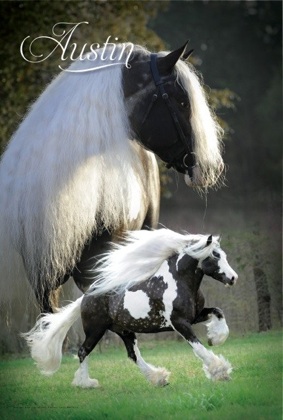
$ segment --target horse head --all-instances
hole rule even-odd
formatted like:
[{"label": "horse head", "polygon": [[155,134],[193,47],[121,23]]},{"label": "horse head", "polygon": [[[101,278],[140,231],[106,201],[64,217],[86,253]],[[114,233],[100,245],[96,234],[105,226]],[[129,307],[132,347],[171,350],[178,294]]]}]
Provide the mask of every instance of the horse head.
[{"label": "horse head", "polygon": [[226,254],[220,247],[218,241],[214,241],[212,235],[210,235],[207,240],[206,247],[211,247],[210,254],[205,258],[201,260],[199,264],[201,269],[203,273],[223,283],[227,286],[231,286],[235,284],[238,278],[237,273],[232,269],[227,260]]},{"label": "horse head", "polygon": [[186,52],[187,42],[184,46],[169,53],[150,54],[143,49],[136,47],[130,60],[128,68],[125,67],[123,77],[123,86],[126,106],[130,124],[131,138],[136,139],[145,147],[157,155],[170,167],[185,175],[185,180],[188,185],[204,187],[208,187],[216,184],[223,170],[224,166],[221,154],[221,131],[208,106],[204,92],[193,70],[185,62],[192,51]]}]

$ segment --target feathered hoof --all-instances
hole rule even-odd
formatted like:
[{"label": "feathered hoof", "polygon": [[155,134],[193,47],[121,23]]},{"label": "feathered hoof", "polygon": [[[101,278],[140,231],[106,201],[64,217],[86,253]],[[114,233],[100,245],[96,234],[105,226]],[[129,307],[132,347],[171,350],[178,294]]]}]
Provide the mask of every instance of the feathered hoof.
[{"label": "feathered hoof", "polygon": [[96,388],[100,387],[99,382],[95,379],[93,379],[89,378],[89,376],[82,372],[81,368],[79,368],[76,372],[74,378],[71,385],[83,388]]},{"label": "feathered hoof", "polygon": [[146,374],[147,378],[154,386],[163,387],[169,384],[169,377],[171,373],[169,372],[164,368],[162,368],[158,367],[151,370]]},{"label": "feathered hoof", "polygon": [[75,386],[83,388],[99,388],[100,386],[99,382],[95,379],[91,379],[89,378],[82,381],[81,380],[77,380],[77,378],[74,378],[73,382],[72,380],[72,385]]},{"label": "feathered hoof", "polygon": [[208,365],[210,366],[204,365],[203,368],[205,373],[208,379],[210,379],[213,381],[228,381],[231,379],[230,374],[232,372],[232,368],[231,364],[220,355],[221,356],[216,356],[214,360]]}]

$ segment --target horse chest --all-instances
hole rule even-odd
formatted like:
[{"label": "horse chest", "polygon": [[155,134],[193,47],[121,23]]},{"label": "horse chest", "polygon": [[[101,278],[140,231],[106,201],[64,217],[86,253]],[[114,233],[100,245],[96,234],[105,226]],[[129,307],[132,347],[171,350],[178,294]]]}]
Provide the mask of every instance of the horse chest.
[{"label": "horse chest", "polygon": [[158,273],[158,275],[138,286],[132,288],[119,297],[112,297],[110,302],[109,309],[112,318],[115,325],[132,330],[136,332],[156,332],[164,330],[172,329],[171,318],[174,307],[174,303],[177,296],[177,284],[172,276],[164,276]]}]

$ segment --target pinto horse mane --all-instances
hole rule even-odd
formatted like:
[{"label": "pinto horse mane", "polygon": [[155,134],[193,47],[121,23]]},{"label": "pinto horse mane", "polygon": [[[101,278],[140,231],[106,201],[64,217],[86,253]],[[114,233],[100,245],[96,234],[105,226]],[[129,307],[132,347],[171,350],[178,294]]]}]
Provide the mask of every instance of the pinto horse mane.
[{"label": "pinto horse mane", "polygon": [[144,281],[153,276],[160,267],[164,261],[175,254],[186,254],[198,260],[204,259],[211,255],[213,250],[219,246],[219,237],[216,236],[212,237],[212,242],[207,246],[208,235],[192,234],[180,234],[168,229],[163,228],[158,230],[145,230],[128,232],[121,243],[117,244],[112,243],[112,249],[103,255],[99,262],[94,268],[98,270],[99,274],[87,293],[96,295],[114,291],[120,292]]}]

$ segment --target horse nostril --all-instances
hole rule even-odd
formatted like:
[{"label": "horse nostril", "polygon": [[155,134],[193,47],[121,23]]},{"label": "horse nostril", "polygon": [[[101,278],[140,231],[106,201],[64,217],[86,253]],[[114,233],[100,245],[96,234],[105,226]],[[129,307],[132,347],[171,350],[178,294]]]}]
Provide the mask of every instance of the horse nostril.
[{"label": "horse nostril", "polygon": [[237,282],[237,280],[238,276],[236,275],[234,276],[232,276],[230,280],[230,284],[233,285]]}]

